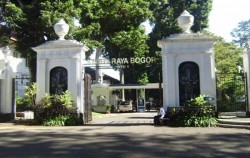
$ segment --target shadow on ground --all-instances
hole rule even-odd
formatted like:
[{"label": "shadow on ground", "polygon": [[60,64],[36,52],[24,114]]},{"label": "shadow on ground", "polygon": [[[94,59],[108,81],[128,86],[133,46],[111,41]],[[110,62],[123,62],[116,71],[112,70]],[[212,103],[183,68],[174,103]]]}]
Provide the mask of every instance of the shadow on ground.
[{"label": "shadow on ground", "polygon": [[194,158],[209,157],[219,157],[242,158],[246,158],[250,156],[250,133],[239,133],[227,134],[223,133],[205,134],[185,134],[185,130],[182,134],[168,133],[156,134],[158,135],[141,133],[123,132],[102,132],[103,128],[77,127],[59,128],[61,127],[51,128],[42,127],[44,128],[30,129],[22,129],[11,131],[0,128],[0,157],[4,158],[9,157],[41,158],[58,157],[67,157],[110,158],[146,158],[169,157],[190,157]]}]

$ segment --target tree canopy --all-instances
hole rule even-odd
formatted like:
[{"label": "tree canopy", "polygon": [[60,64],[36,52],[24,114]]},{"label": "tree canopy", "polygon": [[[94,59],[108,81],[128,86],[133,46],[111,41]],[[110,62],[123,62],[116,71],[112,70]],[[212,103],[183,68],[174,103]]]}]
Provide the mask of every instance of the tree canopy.
[{"label": "tree canopy", "polygon": [[[35,72],[36,68],[36,54],[31,48],[41,44],[48,40],[53,40],[57,38],[52,27],[62,17],[70,26],[70,30],[65,39],[74,39],[83,43],[92,49],[98,48],[107,58],[116,57],[141,56],[155,56],[160,58],[160,50],[157,46],[156,42],[164,37],[180,32],[180,28],[177,25],[177,18],[185,8],[195,17],[194,25],[191,29],[195,32],[199,31],[208,26],[208,16],[212,6],[212,0],[198,0],[196,3],[191,0],[52,0],[42,0],[38,1],[26,0],[4,0],[0,2],[1,14],[1,19],[4,23],[0,28],[7,37],[11,35],[15,36],[18,40],[16,43],[16,49],[21,53],[22,57],[29,59],[29,65],[31,72]],[[130,65],[131,72],[127,72],[126,82],[142,82],[147,81],[148,75],[151,82],[159,81],[157,73],[161,71],[160,60],[158,65]],[[147,20],[149,20],[153,27],[153,31],[147,36],[141,26],[141,23]],[[79,26],[73,25],[77,19],[79,22]],[[34,79],[35,74],[32,73]]]},{"label": "tree canopy", "polygon": [[[105,41],[109,41],[115,45],[122,46],[117,44],[120,42],[114,40],[125,40],[118,37],[122,34],[126,34],[126,38],[133,37],[128,35],[130,34],[137,35],[137,39],[141,38],[146,40],[139,25],[151,16],[151,12],[149,9],[149,2],[142,0],[62,0],[58,0],[24,1],[6,0],[1,3],[1,8],[3,15],[5,24],[4,26],[13,32],[18,40],[16,43],[17,49],[21,52],[22,56],[30,59],[30,67],[33,73],[34,72],[36,55],[31,48],[41,44],[48,40],[52,40],[57,38],[53,30],[53,26],[61,17],[70,25],[70,29],[69,33],[66,37],[66,39],[75,39],[82,42],[92,49],[97,48],[103,52],[105,52]],[[131,46],[135,43],[130,42],[130,47],[130,51],[141,53],[145,51],[140,49],[145,49],[145,46],[139,47],[137,41],[137,45]],[[79,20],[81,27],[74,26],[75,19]],[[106,51],[107,56],[108,55],[113,53]],[[126,40],[133,41],[129,39]]]},{"label": "tree canopy", "polygon": [[218,104],[218,109],[222,111],[229,110],[231,110],[235,108],[235,102],[241,98],[245,98],[244,81],[244,74],[239,68],[243,67],[243,61],[241,56],[243,51],[243,49],[232,43],[225,42],[224,40],[218,40],[216,44],[215,45],[215,57],[216,61],[217,79],[216,77],[217,84],[217,88],[218,98],[217,96]]},{"label": "tree canopy", "polygon": [[234,37],[233,42],[237,44],[241,47],[247,49],[249,49],[250,47],[248,44],[248,40],[250,40],[250,18],[249,20],[240,22],[237,27],[233,29],[231,33],[232,37]]},{"label": "tree canopy", "polygon": [[[78,10],[75,10],[73,6],[73,0],[67,1],[55,1],[51,2],[46,0],[38,1],[27,1],[17,0],[19,1],[11,0],[6,0],[2,2],[1,7],[4,23],[1,27],[5,27],[11,33],[7,36],[14,36],[17,40],[16,44],[16,49],[20,52],[22,57],[28,59],[28,64],[31,71],[31,75],[34,81],[36,74],[35,76],[36,66],[36,54],[31,48],[39,45],[45,42],[46,39],[51,40],[56,38],[52,25],[56,23],[58,19],[64,17],[68,21],[71,26],[73,25],[72,17],[78,14]],[[55,15],[49,18],[45,8],[48,7],[47,4],[51,4],[50,8],[57,8],[59,11],[52,14]],[[68,38],[72,37],[72,31],[71,29]]]}]

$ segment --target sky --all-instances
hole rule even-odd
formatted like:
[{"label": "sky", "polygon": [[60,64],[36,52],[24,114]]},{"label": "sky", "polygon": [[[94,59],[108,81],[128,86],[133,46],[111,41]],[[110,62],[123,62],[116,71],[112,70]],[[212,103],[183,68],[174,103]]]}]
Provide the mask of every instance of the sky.
[{"label": "sky", "polygon": [[223,37],[226,41],[231,42],[232,38],[230,34],[231,31],[238,26],[238,23],[242,21],[246,21],[250,19],[250,0],[213,0],[213,7],[209,17],[209,26],[208,30],[219,36]]}]

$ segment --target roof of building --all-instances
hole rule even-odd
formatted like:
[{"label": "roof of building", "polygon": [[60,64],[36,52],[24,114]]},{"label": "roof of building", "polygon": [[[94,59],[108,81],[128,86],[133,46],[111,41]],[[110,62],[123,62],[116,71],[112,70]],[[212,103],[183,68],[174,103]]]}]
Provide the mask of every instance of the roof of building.
[{"label": "roof of building", "polygon": [[[95,75],[95,69],[90,67],[85,67],[85,73],[90,74],[92,80],[95,80],[96,76]],[[120,81],[110,75],[104,74],[103,79],[104,80],[110,80],[112,84],[113,83],[118,84]]]}]

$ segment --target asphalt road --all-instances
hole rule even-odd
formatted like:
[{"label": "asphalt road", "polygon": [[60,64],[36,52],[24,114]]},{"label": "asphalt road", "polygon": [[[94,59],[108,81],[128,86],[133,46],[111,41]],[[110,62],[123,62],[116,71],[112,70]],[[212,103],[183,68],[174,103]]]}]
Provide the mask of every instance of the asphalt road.
[{"label": "asphalt road", "polygon": [[218,128],[173,128],[153,125],[153,117],[156,113],[124,113],[120,114],[109,114],[99,118],[94,119],[91,124],[82,126],[62,127],[49,127],[0,124],[0,158],[48,158],[52,157],[93,158],[139,158],[178,157],[207,158],[211,157],[246,158],[250,158],[250,130],[240,129]]}]

